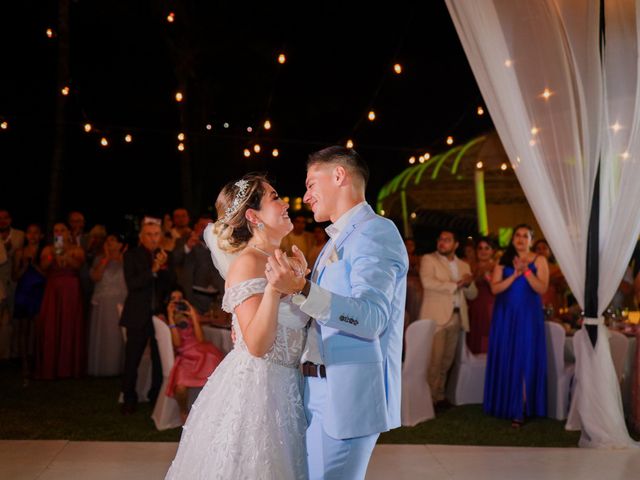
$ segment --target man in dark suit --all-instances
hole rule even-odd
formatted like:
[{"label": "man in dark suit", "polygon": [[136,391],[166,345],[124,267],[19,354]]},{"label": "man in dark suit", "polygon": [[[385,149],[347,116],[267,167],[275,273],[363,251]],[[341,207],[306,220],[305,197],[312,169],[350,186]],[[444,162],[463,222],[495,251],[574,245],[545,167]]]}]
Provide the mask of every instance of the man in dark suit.
[{"label": "man in dark suit", "polygon": [[169,294],[175,283],[175,273],[168,267],[170,254],[159,248],[161,237],[160,223],[145,218],[139,235],[140,245],[124,254],[124,273],[128,291],[120,322],[127,330],[127,341],[125,351],[125,363],[122,381],[122,390],[124,395],[123,414],[130,414],[135,411],[138,400],[136,390],[137,370],[148,341],[151,347],[152,373],[152,385],[147,397],[153,403],[158,396],[162,381],[162,371],[157,343],[155,339],[152,316],[162,310],[163,301]]},{"label": "man in dark suit", "polygon": [[199,313],[204,314],[208,313],[213,302],[220,302],[224,291],[224,281],[213,264],[210,253],[203,241],[202,235],[207,225],[213,221],[210,217],[202,215],[199,219],[189,237],[178,239],[172,254],[174,265],[174,269],[177,273],[179,284],[183,290],[187,299],[196,309]]}]

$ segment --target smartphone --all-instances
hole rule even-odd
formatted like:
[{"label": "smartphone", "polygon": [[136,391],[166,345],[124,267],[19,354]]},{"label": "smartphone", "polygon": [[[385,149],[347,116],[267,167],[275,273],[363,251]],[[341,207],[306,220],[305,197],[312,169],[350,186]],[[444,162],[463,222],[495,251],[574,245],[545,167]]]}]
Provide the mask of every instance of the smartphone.
[{"label": "smartphone", "polygon": [[54,238],[54,250],[57,255],[62,254],[64,250],[64,237],[61,235],[55,235]]}]

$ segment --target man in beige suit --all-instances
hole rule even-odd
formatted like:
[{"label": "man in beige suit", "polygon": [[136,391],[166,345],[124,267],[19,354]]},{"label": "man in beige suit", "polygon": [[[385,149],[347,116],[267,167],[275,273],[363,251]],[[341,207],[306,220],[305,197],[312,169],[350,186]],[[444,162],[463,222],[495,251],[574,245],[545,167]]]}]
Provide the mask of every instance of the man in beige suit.
[{"label": "man in beige suit", "polygon": [[472,278],[469,265],[456,257],[455,252],[459,245],[455,232],[442,230],[437,241],[437,251],[421,257],[420,276],[424,291],[419,319],[434,319],[437,325],[428,372],[428,379],[434,403],[438,406],[445,406],[445,386],[448,372],[454,360],[460,330],[469,331],[469,323],[466,299],[473,300],[477,295],[477,290]]}]

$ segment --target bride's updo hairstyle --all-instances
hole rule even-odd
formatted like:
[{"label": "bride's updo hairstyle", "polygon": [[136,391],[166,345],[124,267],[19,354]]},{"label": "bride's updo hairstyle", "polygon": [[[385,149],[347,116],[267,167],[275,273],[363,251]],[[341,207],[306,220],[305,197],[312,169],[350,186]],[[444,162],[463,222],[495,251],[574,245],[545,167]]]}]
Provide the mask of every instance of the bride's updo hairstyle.
[{"label": "bride's updo hairstyle", "polygon": [[264,174],[248,173],[239,180],[230,182],[223,188],[218,197],[215,204],[218,216],[214,231],[218,239],[218,245],[224,252],[233,253],[244,248],[253,234],[254,225],[246,219],[245,212],[249,209],[259,210],[261,201],[265,193],[264,183],[268,183],[268,180]]}]

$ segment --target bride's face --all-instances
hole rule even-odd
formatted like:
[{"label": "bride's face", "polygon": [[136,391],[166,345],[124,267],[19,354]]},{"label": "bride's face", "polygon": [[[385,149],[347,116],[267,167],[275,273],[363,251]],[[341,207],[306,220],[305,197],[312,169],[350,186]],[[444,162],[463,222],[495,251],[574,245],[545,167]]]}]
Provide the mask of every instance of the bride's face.
[{"label": "bride's face", "polygon": [[288,212],[289,205],[280,198],[274,188],[265,182],[264,187],[265,193],[261,201],[260,211],[255,212],[257,217],[265,226],[265,233],[275,238],[282,238],[286,235],[293,229],[293,225],[289,217]]}]

